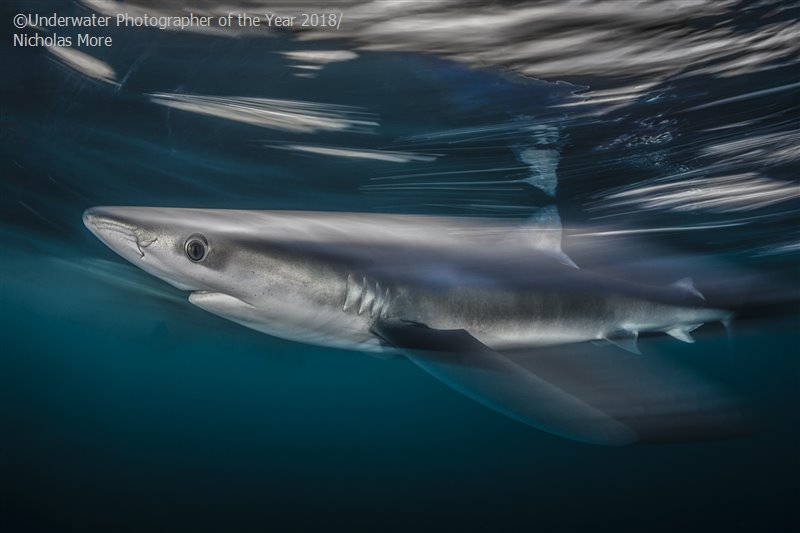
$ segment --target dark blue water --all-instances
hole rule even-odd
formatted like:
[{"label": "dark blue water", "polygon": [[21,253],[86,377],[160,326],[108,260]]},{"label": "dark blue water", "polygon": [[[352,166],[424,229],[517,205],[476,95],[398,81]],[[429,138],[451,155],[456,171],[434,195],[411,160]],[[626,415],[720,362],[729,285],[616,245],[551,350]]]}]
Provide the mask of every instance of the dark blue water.
[{"label": "dark blue water", "polygon": [[[116,44],[91,54],[114,69],[112,81],[90,77],[43,48],[12,48],[6,32],[2,39],[2,141],[0,205],[1,354],[0,359],[0,530],[211,531],[287,529],[480,530],[785,531],[800,525],[800,376],[797,302],[790,297],[751,312],[734,326],[733,354],[715,327],[702,328],[694,345],[653,338],[669,352],[741,394],[759,413],[761,432],[730,441],[609,448],[576,443],[523,426],[461,396],[402,359],[383,361],[358,353],[300,345],[250,331],[190,306],[184,294],[129,265],[91,236],[81,223],[82,210],[95,205],[142,205],[403,212],[526,217],[541,206],[557,204],[565,226],[642,229],[657,243],[708,256],[779,286],[796,289],[798,281],[798,181],[800,101],[796,55],[765,54],[755,68],[740,68],[719,58],[656,73],[646,69],[602,78],[580,71],[535,79],[495,65],[482,68],[425,53],[358,51],[358,58],[328,64],[304,77],[283,52],[348,49],[350,41],[305,42],[285,33],[270,37],[108,30]],[[345,125],[300,132],[267,118],[258,124],[208,114],[163,105],[156,93],[221,97],[214,102],[230,113],[232,96],[314,103],[316,111]],[[713,44],[718,28],[743,35],[797,28],[797,12],[780,3],[696,22]],[[315,154],[307,148],[332,147],[375,154],[399,151],[406,162]],[[592,91],[616,90],[645,82],[651,83],[620,103],[585,96]],[[40,12],[83,13],[76,4],[56,2]],[[5,4],[2,19],[33,8]]]}]

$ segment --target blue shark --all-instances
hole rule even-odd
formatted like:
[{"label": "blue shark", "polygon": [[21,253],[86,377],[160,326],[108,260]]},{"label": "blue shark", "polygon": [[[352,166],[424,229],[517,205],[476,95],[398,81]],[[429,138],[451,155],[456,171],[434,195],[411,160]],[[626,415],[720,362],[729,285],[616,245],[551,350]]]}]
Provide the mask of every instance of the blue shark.
[{"label": "blue shark", "polygon": [[693,342],[692,332],[705,323],[731,321],[732,311],[709,305],[689,277],[668,285],[641,284],[580,268],[561,248],[561,224],[521,223],[504,219],[356,213],[126,207],[94,207],[83,213],[84,224],[95,236],[127,261],[189,295],[189,301],[197,307],[257,331],[293,341],[361,351],[378,356],[403,356],[457,391],[498,412],[539,429],[574,440],[607,445],[722,436],[738,433],[742,426],[738,405],[711,383],[663,359],[639,354],[637,339],[642,335],[667,335],[684,342]]}]

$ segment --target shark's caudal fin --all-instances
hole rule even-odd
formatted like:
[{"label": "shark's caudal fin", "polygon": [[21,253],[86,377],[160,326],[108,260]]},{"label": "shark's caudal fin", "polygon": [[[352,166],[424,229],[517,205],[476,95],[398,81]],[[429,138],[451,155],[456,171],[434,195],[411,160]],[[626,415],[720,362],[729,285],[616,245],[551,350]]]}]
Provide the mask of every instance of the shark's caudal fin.
[{"label": "shark's caudal fin", "polygon": [[580,268],[562,251],[562,228],[560,216],[557,207],[552,204],[541,208],[520,225],[518,237],[522,239],[524,245],[545,253],[553,257],[562,263],[575,268]]}]

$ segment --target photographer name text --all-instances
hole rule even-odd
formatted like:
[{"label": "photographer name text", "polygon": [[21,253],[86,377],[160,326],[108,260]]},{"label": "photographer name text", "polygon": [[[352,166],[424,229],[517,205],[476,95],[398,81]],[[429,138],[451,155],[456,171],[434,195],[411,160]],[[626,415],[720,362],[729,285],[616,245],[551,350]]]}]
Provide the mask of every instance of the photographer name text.
[{"label": "photographer name text", "polygon": [[[269,13],[255,14],[240,12],[214,16],[191,13],[183,15],[159,15],[119,13],[113,16],[93,14],[89,15],[67,16],[54,13],[46,15],[27,13],[21,13],[13,16],[13,25],[18,30],[34,30],[35,33],[13,33],[13,47],[38,47],[47,46],[92,48],[113,46],[113,37],[108,35],[95,35],[92,30],[109,28],[130,29],[147,29],[181,31],[199,30],[212,28],[237,30],[254,29],[300,30],[305,29],[340,30],[344,16],[341,12],[302,13],[285,14]],[[59,31],[77,31],[77,34],[63,35]]]}]

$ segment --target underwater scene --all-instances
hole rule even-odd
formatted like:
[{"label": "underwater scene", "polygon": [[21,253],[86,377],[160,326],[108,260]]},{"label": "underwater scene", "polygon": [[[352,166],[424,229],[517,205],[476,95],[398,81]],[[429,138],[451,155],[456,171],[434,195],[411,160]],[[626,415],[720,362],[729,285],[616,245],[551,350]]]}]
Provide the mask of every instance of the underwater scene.
[{"label": "underwater scene", "polygon": [[800,524],[800,13],[797,2],[773,0],[391,1],[279,2],[240,0],[223,5],[203,0],[3,1],[0,131],[0,531],[794,531]]}]

